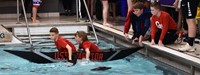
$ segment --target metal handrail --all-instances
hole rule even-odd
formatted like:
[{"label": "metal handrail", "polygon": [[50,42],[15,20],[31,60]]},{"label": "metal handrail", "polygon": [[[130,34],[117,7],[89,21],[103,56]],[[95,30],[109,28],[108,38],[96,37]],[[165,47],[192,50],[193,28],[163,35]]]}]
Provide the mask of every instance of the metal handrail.
[{"label": "metal handrail", "polygon": [[76,18],[77,20],[75,21],[79,22],[79,18],[78,13],[79,15],[78,11],[79,13],[79,0],[76,0]]},{"label": "metal handrail", "polygon": [[[24,1],[22,0],[21,1],[23,12],[24,17],[26,26],[29,39],[30,44],[31,48],[33,45],[30,32],[29,25],[27,20],[26,9],[25,11]],[[17,10],[18,14],[17,12],[18,16],[18,20],[19,18],[19,9]],[[19,4],[17,4],[17,9],[19,6]],[[18,0],[16,1],[19,2]]]},{"label": "metal handrail", "polygon": [[20,24],[19,19],[19,0],[17,0],[17,23],[15,24]]},{"label": "metal handrail", "polygon": [[85,0],[83,0],[87,13],[88,17],[89,17],[90,23],[92,26],[92,27],[95,37],[97,44],[99,43],[99,42],[96,32],[94,28],[94,25],[89,12],[88,9],[87,5]]}]

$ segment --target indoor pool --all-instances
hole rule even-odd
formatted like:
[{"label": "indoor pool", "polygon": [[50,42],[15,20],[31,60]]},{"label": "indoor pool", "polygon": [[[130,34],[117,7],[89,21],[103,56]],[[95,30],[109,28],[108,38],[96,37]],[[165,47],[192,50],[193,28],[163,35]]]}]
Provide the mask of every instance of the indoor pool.
[{"label": "indoor pool", "polygon": [[[28,49],[28,45],[23,44],[21,45],[10,45],[0,46],[0,75],[187,75],[187,73],[181,71],[174,68],[169,68],[167,65],[159,66],[155,60],[148,58],[138,53],[134,53],[131,55],[123,59],[111,61],[103,62],[92,62],[90,63],[85,65],[81,64],[81,60],[78,60],[78,62],[75,66],[69,67],[66,66],[66,63],[62,62],[54,63],[42,64],[38,64],[30,62],[24,59],[9,53],[3,51],[4,49],[15,50],[24,50]],[[34,36],[32,37],[33,41],[33,44],[35,48],[45,52],[46,51],[56,51],[53,41],[50,40],[48,36]],[[111,43],[101,39],[99,44],[97,45],[101,48],[99,49],[117,48],[121,47],[120,45],[114,44]],[[92,71],[90,70],[99,66],[104,66],[111,67],[111,69],[103,71]],[[74,40],[72,35],[69,35],[64,37],[71,41],[78,47],[78,45]],[[22,36],[18,37],[24,41],[28,41],[28,39]],[[95,39],[93,37],[89,36],[90,40],[95,43]]]}]

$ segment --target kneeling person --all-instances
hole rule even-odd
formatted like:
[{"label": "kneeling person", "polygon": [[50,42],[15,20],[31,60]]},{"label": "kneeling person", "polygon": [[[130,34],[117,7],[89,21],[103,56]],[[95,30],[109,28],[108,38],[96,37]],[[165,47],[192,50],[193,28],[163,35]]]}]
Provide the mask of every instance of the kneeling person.
[{"label": "kneeling person", "polygon": [[133,7],[132,11],[130,11],[128,17],[127,15],[126,21],[124,25],[124,34],[126,39],[128,40],[129,36],[128,38],[128,33],[131,26],[130,26],[132,22],[132,28],[134,32],[133,31],[133,35],[132,40],[133,38],[132,44],[136,43],[135,42],[135,40],[139,39],[139,45],[142,46],[143,46],[142,43],[143,40],[147,40],[149,38],[146,36],[150,36],[150,32],[149,34],[147,34],[150,27],[150,21],[151,13],[149,9],[147,8],[145,8],[144,3],[140,2],[136,2]]},{"label": "kneeling person", "polygon": [[156,2],[152,4],[151,7],[151,12],[153,16],[152,15],[151,26],[151,43],[152,45],[157,44],[160,46],[164,46],[165,45],[174,43],[175,41],[178,37],[177,33],[176,35],[177,29],[177,25],[175,21],[173,19],[167,12],[161,11],[161,4],[157,2]]}]

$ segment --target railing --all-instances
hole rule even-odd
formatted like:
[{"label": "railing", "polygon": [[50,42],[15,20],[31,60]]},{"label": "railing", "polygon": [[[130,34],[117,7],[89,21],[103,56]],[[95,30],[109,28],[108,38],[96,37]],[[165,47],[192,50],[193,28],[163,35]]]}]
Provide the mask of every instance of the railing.
[{"label": "railing", "polygon": [[82,1],[84,1],[84,5],[85,5],[88,17],[89,17],[90,23],[92,26],[93,31],[95,36],[96,42],[99,43],[98,38],[96,32],[94,28],[94,25],[89,12],[88,9],[87,5],[85,0]]},{"label": "railing", "polygon": [[[25,11],[24,1],[22,0],[21,1],[23,12],[24,18],[26,26],[29,39],[30,44],[31,48],[33,46],[30,32],[29,25],[27,20],[26,9]],[[19,0],[17,0],[17,24],[20,24],[19,19]]]},{"label": "railing", "polygon": [[[24,2],[25,1],[21,0],[21,2],[23,10],[25,22],[27,30],[27,32],[28,34],[31,47],[32,47],[32,41],[30,32],[29,25],[27,19],[26,11],[24,6]],[[98,38],[96,34],[95,28],[94,27],[93,22],[91,18],[90,13],[89,13],[87,5],[85,0],[83,0],[84,2],[84,4],[86,8],[87,14],[89,18],[90,23],[92,26],[92,27],[95,37],[97,44],[99,42]],[[79,9],[79,0],[76,0],[76,13],[77,21],[79,21],[78,13]],[[17,0],[17,24],[20,24],[19,19],[19,0]]]}]

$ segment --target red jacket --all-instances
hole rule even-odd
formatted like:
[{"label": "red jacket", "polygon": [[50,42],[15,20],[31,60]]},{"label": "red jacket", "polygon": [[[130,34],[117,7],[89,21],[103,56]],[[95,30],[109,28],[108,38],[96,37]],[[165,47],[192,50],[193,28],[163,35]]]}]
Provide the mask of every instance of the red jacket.
[{"label": "red jacket", "polygon": [[124,26],[124,34],[129,32],[130,27],[131,23],[130,15],[131,17],[131,14],[135,11],[133,9],[129,11],[127,16],[126,17],[125,23]]},{"label": "red jacket", "polygon": [[83,48],[85,50],[87,48],[89,48],[90,52],[100,52],[100,49],[93,43],[89,41],[87,41],[83,42],[83,43],[79,45],[79,49]]},{"label": "red jacket", "polygon": [[171,16],[167,13],[163,11],[161,11],[160,17],[154,16],[156,15],[152,16],[151,27],[151,36],[153,40],[155,37],[157,28],[162,30],[160,37],[159,41],[160,40],[163,40],[168,30],[177,30],[177,24],[176,23]]},{"label": "red jacket", "polygon": [[69,41],[64,38],[63,39],[60,35],[57,40],[56,42],[55,40],[55,44],[59,52],[68,52],[68,48],[67,50],[66,45],[68,45],[72,48],[72,52],[75,52],[76,51],[76,47]]}]

